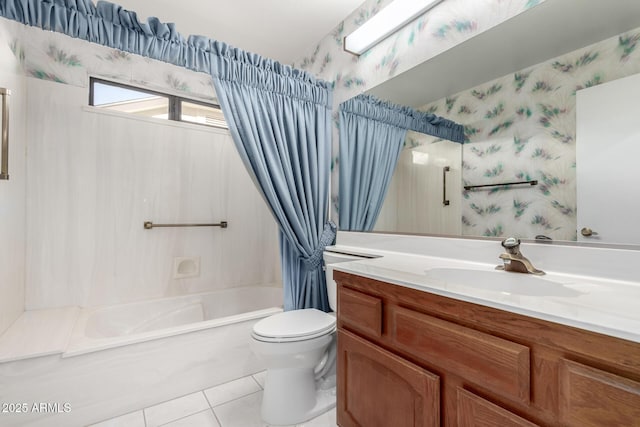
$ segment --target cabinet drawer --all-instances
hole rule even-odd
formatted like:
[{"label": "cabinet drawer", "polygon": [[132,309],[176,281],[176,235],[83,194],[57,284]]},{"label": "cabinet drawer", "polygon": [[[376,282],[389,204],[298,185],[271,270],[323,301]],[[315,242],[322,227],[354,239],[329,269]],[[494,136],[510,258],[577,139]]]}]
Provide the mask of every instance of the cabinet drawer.
[{"label": "cabinet drawer", "polygon": [[340,287],[338,297],[338,318],[340,322],[352,329],[372,337],[380,337],[382,333],[382,299],[362,293],[348,288]]},{"label": "cabinet drawer", "polygon": [[561,360],[559,368],[560,394],[560,417],[564,425],[585,427],[594,426],[640,426],[640,383],[611,373],[590,367],[568,360]]},{"label": "cabinet drawer", "polygon": [[393,305],[390,310],[392,314],[390,335],[399,348],[415,357],[423,360],[429,364],[455,373],[462,378],[503,396],[528,403],[530,396],[530,356],[528,347],[427,315]]},{"label": "cabinet drawer", "polygon": [[537,427],[537,425],[529,421],[518,416],[503,408],[483,399],[476,395],[459,387],[457,390],[457,417],[458,427],[490,426],[511,427]]}]

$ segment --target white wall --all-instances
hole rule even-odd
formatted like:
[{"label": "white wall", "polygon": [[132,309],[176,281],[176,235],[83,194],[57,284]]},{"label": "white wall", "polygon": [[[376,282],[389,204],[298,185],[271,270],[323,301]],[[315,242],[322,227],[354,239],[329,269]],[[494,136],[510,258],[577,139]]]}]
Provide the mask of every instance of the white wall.
[{"label": "white wall", "polygon": [[[149,298],[206,291],[235,286],[279,282],[277,227],[239,158],[228,131],[205,127],[109,114],[87,107],[88,89],[28,77],[28,99],[30,122],[28,129],[27,252],[26,309],[76,305],[87,306],[127,302]],[[174,257],[200,257],[201,273],[198,278],[172,279]],[[148,220],[158,223],[229,222],[229,228],[165,228],[145,230],[142,223]]]},{"label": "white wall", "polygon": [[0,87],[11,89],[10,104],[10,146],[9,167],[10,181],[0,181],[0,335],[24,310],[24,277],[25,255],[25,201],[24,197],[25,185],[25,79],[21,74],[20,63],[11,50],[10,35],[0,26]]}]

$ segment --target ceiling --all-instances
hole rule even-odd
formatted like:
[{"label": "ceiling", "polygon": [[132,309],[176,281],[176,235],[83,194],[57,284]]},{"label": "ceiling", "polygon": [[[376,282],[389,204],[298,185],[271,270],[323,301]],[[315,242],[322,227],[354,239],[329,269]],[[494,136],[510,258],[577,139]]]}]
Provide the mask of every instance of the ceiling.
[{"label": "ceiling", "polygon": [[127,9],[137,12],[139,19],[144,22],[149,16],[155,16],[163,22],[172,22],[183,36],[194,35],[203,35],[287,64],[291,63],[308,54],[314,44],[332,31],[341,21],[362,4],[364,0],[175,0],[111,0]]}]

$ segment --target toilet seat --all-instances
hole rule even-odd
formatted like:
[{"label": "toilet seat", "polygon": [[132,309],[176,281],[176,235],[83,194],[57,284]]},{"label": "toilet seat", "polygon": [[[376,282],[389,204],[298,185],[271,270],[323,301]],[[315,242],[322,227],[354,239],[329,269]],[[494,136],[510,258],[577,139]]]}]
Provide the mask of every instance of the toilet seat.
[{"label": "toilet seat", "polygon": [[336,321],[335,317],[316,309],[302,309],[283,312],[261,320],[254,325],[252,333],[253,338],[259,341],[268,342],[292,342],[312,339],[332,333],[336,328]]}]

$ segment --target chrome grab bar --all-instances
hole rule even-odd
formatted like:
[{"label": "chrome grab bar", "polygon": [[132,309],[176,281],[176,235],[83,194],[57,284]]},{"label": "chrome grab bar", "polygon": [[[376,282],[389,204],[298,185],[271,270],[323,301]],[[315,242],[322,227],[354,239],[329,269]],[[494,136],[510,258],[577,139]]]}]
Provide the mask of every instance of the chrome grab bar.
[{"label": "chrome grab bar", "polygon": [[470,185],[464,186],[464,190],[469,190],[477,188],[493,187],[510,186],[514,185],[527,184],[533,186],[537,185],[539,181],[535,180],[527,180],[529,181],[524,181],[510,182],[491,184],[479,185]]},{"label": "chrome grab bar", "polygon": [[0,88],[0,96],[2,96],[2,102],[1,137],[0,135],[1,143],[1,153],[0,176],[0,180],[8,180],[9,178],[8,170],[9,154],[9,98],[11,94],[11,90],[4,88]]},{"label": "chrome grab bar", "polygon": [[145,221],[143,225],[144,225],[144,229],[150,229],[160,227],[215,227],[228,228],[228,221],[222,221],[219,223],[202,223],[198,224],[194,223],[188,224],[155,224],[151,221]]},{"label": "chrome grab bar", "polygon": [[449,166],[445,166],[444,168],[443,166],[443,206],[449,206],[451,202],[447,199],[446,192],[446,173],[450,171],[450,167]]}]

